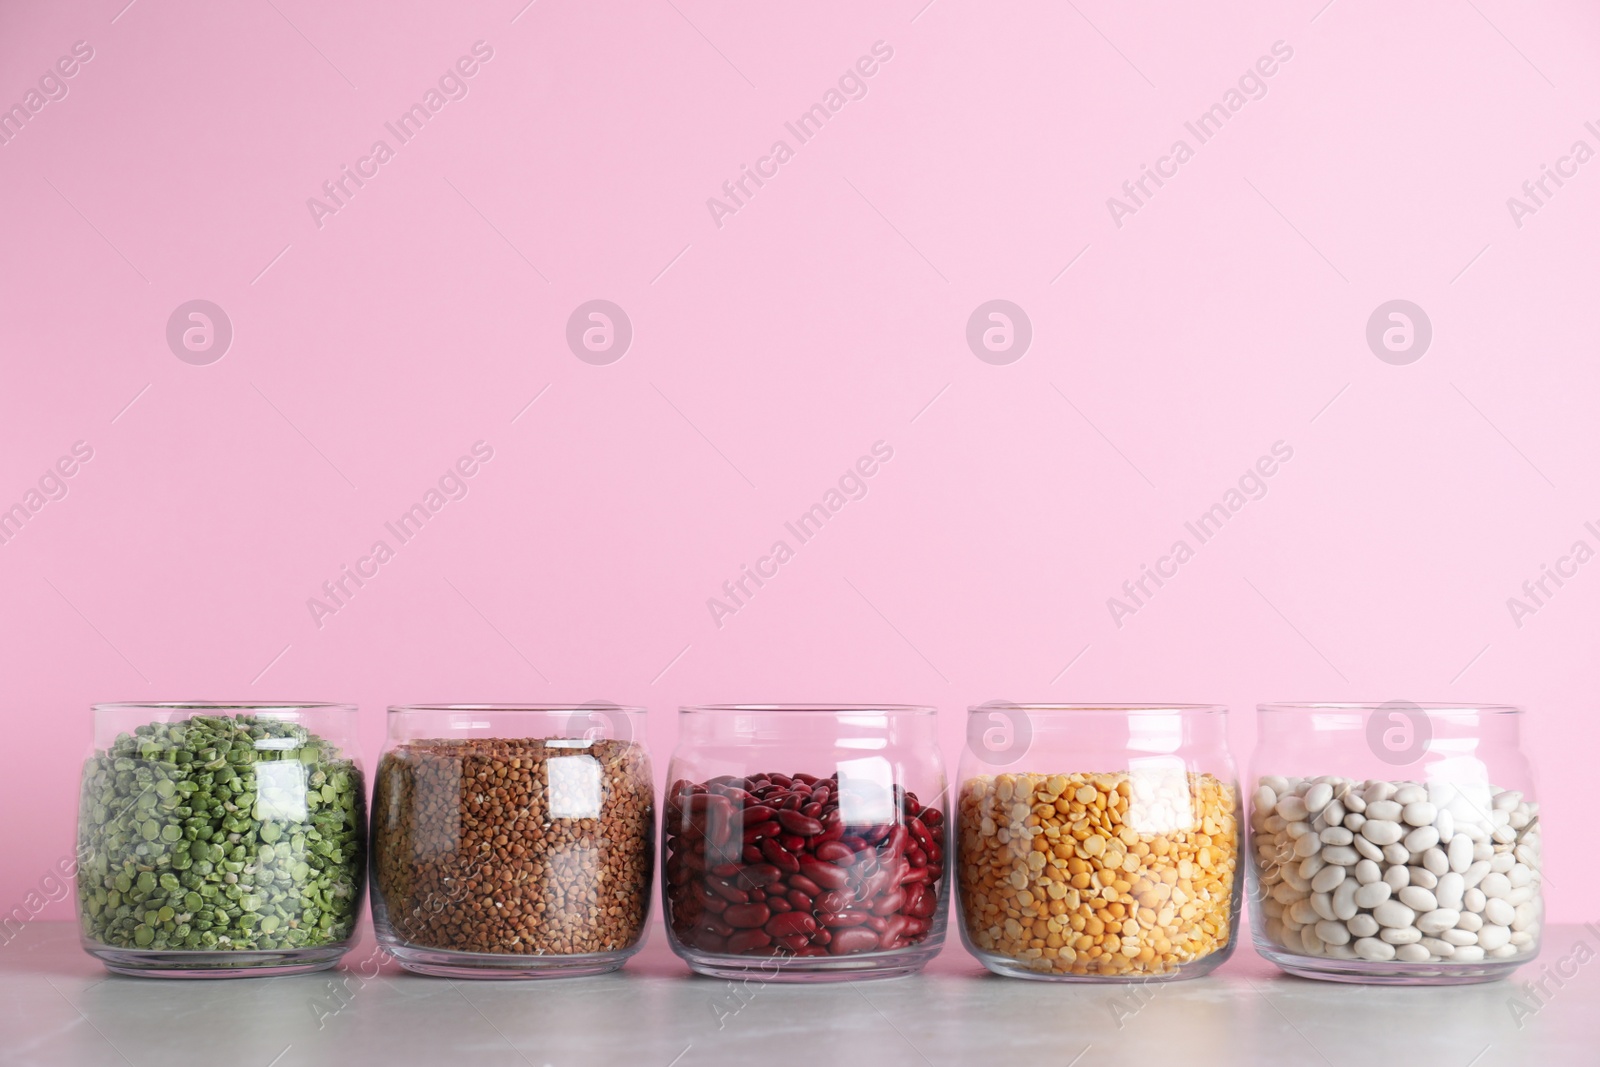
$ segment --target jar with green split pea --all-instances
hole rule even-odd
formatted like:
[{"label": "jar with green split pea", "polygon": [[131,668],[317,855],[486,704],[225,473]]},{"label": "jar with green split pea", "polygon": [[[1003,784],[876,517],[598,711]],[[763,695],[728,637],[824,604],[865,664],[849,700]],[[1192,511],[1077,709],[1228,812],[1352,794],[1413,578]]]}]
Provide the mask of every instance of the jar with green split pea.
[{"label": "jar with green split pea", "polygon": [[220,977],[298,973],[333,967],[352,943],[363,896],[366,836],[364,779],[356,754],[356,708],[324,703],[190,702],[96,704],[93,751],[83,766],[78,825],[77,892],[82,945],[112,972],[161,977]]}]

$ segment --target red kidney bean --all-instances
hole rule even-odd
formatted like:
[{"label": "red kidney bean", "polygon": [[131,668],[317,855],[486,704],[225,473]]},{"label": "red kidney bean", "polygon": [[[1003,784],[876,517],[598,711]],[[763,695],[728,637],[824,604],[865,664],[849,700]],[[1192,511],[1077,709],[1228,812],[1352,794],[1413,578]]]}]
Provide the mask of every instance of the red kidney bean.
[{"label": "red kidney bean", "polygon": [[822,824],[816,819],[797,811],[783,810],[778,812],[778,820],[784,828],[795,834],[803,836],[809,836],[821,833],[823,829]]},{"label": "red kidney bean", "polygon": [[870,909],[874,915],[884,916],[899,912],[905,905],[905,893],[897,888],[878,897]]},{"label": "red kidney bean", "polygon": [[844,955],[872,951],[879,947],[879,937],[875,932],[868,929],[858,927],[853,929],[838,931],[833,938],[830,948],[831,955]]},{"label": "red kidney bean", "polygon": [[743,929],[727,938],[727,951],[734,954],[746,954],[758,949],[765,948],[771,945],[772,938],[761,929]]},{"label": "red kidney bean", "polygon": [[822,925],[832,928],[861,926],[866,923],[870,917],[868,912],[846,910],[835,913],[824,913],[821,917]]},{"label": "red kidney bean", "polygon": [[711,800],[721,802],[708,808],[705,815],[706,837],[712,844],[720,846],[728,842],[733,833],[733,804],[724,797],[714,796]]},{"label": "red kidney bean", "polygon": [[754,774],[747,777],[717,776],[702,784],[675,781],[664,811],[665,846],[664,881],[668,923],[675,936],[697,950],[738,955],[804,956],[901,949],[916,943],[929,932],[944,869],[943,814],[900,787],[867,795],[872,802],[894,803],[897,818],[890,822],[856,826],[845,822],[835,776]]},{"label": "red kidney bean", "polygon": [[784,849],[780,843],[768,837],[760,842],[760,852],[763,858],[777,868],[784,874],[791,875],[799,872],[799,860],[791,853]]},{"label": "red kidney bean", "polygon": [[718,936],[725,937],[733,933],[733,928],[715,915],[705,914],[700,917],[700,926]]},{"label": "red kidney bean", "polygon": [[758,862],[744,867],[739,876],[742,885],[761,887],[780,880],[784,872],[774,864]]},{"label": "red kidney bean", "polygon": [[760,903],[731,905],[722,914],[723,920],[731,926],[741,928],[763,927],[771,916],[770,909]]},{"label": "red kidney bean", "polygon": [[813,854],[819,859],[834,863],[840,866],[848,867],[854,864],[856,859],[856,852],[847,844],[843,841],[829,841],[816,845],[813,850]]},{"label": "red kidney bean", "polygon": [[808,857],[800,861],[800,874],[817,885],[832,889],[841,889],[849,883],[849,876],[845,870],[832,864]]},{"label": "red kidney bean", "polygon": [[814,898],[822,894],[823,890],[818,884],[812,881],[803,874],[792,874],[785,879],[790,888],[808,896]]},{"label": "red kidney bean", "polygon": [[775,938],[802,935],[808,937],[817,931],[819,924],[809,915],[797,911],[774,916],[768,920],[764,926],[765,931]]},{"label": "red kidney bean", "polygon": [[731,885],[721,878],[712,878],[707,883],[710,890],[733,904],[744,904],[749,902],[749,893],[745,890]]},{"label": "red kidney bean", "polygon": [[839,912],[845,910],[853,901],[853,896],[836,890],[825,893],[815,899],[815,910],[820,913],[827,912]]},{"label": "red kidney bean", "polygon": [[905,935],[907,923],[911,920],[905,915],[895,915],[888,918],[880,933],[880,941],[887,947],[889,942],[901,939]]},{"label": "red kidney bean", "polygon": [[930,873],[930,869],[926,867],[920,868],[911,868],[900,878],[900,884],[918,883],[928,881]]}]

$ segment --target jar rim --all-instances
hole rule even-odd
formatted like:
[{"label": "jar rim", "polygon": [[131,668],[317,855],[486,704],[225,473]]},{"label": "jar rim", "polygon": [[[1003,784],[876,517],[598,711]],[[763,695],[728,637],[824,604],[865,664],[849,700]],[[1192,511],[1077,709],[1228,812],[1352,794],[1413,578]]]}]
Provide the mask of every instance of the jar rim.
[{"label": "jar rim", "polygon": [[390,705],[387,709],[388,714],[392,715],[416,712],[480,712],[501,713],[596,712],[609,713],[618,712],[641,715],[648,713],[645,707],[596,702],[584,703],[427,703]]},{"label": "jar rim", "polygon": [[1379,703],[1369,702],[1312,702],[1274,702],[1257,704],[1257,711],[1263,713],[1302,714],[1321,712],[1360,712],[1413,709],[1427,713],[1450,714],[1469,713],[1487,715],[1521,716],[1527,713],[1522,706],[1505,704],[1461,702],[1431,702],[1391,701]]},{"label": "jar rim", "polygon": [[91,705],[91,710],[96,714],[131,710],[220,712],[224,711],[285,714],[309,711],[327,711],[356,713],[357,705],[332,702],[306,701],[274,701],[254,700],[232,701],[191,700],[187,701],[131,701],[98,703]]},{"label": "jar rim", "polygon": [[682,705],[679,709],[681,714],[707,714],[712,715],[746,713],[880,713],[899,715],[934,715],[938,711],[936,707],[928,705],[893,704],[864,702],[860,703],[794,703]]},{"label": "jar rim", "polygon": [[1131,714],[1164,714],[1179,713],[1208,714],[1227,714],[1228,706],[1219,704],[1166,703],[1039,703],[996,701],[989,703],[969,706],[968,711],[973,714],[992,712],[998,710],[1018,710],[1033,713],[1048,713],[1057,712],[1066,714],[1102,712],[1115,712]]}]

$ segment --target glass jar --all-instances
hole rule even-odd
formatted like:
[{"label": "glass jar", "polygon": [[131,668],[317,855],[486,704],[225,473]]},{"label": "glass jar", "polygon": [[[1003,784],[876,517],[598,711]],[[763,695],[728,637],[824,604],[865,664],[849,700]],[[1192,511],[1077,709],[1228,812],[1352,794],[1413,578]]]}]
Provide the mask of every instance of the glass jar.
[{"label": "glass jar", "polygon": [[374,925],[378,943],[410,971],[450,977],[507,978],[590,975],[614,971],[643,945],[654,859],[653,779],[648,754],[633,737],[643,735],[645,709],[603,704],[402,705],[389,708],[387,740],[374,783],[372,886]]},{"label": "glass jar", "polygon": [[1504,976],[1538,955],[1542,917],[1540,835],[1531,768],[1520,747],[1521,709],[1503,706],[1394,703],[1379,704],[1262,704],[1259,709],[1251,804],[1253,935],[1257,952],[1291,974],[1338,981],[1419,985],[1481,982]]},{"label": "glass jar", "polygon": [[670,947],[698,973],[731,979],[761,974],[768,981],[820,981],[899,976],[919,971],[942,947],[948,879],[944,877],[946,785],[931,706],[859,705],[743,705],[683,707],[664,813],[663,896]]},{"label": "glass jar", "polygon": [[969,950],[991,971],[1006,976],[1063,981],[1159,981],[1204,976],[1228,958],[1236,942],[1242,888],[1240,807],[1235,768],[1226,739],[1226,708],[1213,705],[1083,705],[991,703],[969,709],[967,743],[959,769],[956,853],[962,936]]},{"label": "glass jar", "polygon": [[351,945],[360,911],[365,867],[365,791],[356,745],[356,709],[350,705],[192,702],[95,704],[93,751],[83,766],[78,824],[77,898],[83,946],[112,972],[166,977],[216,977],[289,974],[333,967]]}]

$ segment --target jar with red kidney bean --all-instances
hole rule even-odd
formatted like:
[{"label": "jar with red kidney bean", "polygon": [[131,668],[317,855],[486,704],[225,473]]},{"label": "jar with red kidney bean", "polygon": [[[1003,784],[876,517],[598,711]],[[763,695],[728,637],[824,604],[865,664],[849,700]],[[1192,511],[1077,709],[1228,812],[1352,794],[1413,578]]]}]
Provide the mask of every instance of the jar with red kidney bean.
[{"label": "jar with red kidney bean", "polygon": [[694,971],[720,977],[743,977],[756,972],[776,981],[817,981],[899,976],[917,971],[940,950],[944,936],[946,899],[946,787],[932,708],[882,705],[739,705],[684,708],[664,806],[663,895],[670,944]]}]

